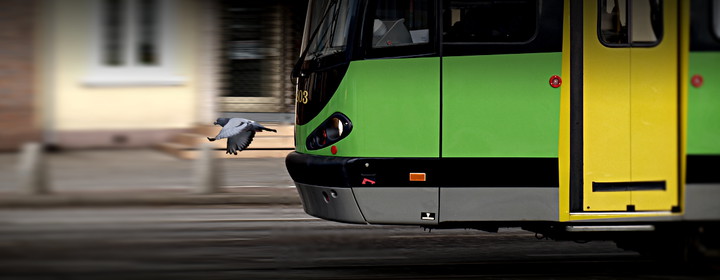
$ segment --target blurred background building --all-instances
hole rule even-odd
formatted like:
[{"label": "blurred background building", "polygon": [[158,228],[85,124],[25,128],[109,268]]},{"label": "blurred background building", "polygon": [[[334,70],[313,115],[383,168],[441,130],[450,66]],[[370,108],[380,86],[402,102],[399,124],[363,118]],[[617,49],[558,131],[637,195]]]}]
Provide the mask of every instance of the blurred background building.
[{"label": "blurred background building", "polygon": [[215,118],[241,116],[265,122],[283,123],[289,125],[293,122],[294,94],[289,74],[299,52],[307,0],[232,1],[221,0],[0,0],[0,123],[0,150],[16,150],[23,142],[38,141],[48,146],[64,148],[131,147],[156,146],[172,140],[174,136],[212,123]]}]

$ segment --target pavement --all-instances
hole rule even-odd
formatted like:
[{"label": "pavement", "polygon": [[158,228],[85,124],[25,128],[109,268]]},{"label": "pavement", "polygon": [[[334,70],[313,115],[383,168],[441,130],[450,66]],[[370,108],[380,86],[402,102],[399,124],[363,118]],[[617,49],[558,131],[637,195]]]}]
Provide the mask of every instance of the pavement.
[{"label": "pavement", "polygon": [[34,194],[29,190],[21,188],[19,167],[22,156],[18,153],[0,153],[0,208],[14,207],[115,206],[192,205],[260,205],[267,204],[300,205],[300,201],[292,180],[286,170],[283,158],[244,158],[216,159],[215,175],[219,180],[219,188],[216,192],[208,193],[196,186],[199,176],[198,166],[194,160],[179,159],[155,149],[119,149],[115,150],[68,150],[43,153],[41,161],[45,163],[50,194]]}]

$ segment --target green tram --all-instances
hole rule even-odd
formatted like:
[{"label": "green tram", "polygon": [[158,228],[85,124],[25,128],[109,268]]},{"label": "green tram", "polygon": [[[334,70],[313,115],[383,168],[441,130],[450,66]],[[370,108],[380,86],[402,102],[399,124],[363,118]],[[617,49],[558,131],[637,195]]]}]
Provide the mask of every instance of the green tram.
[{"label": "green tram", "polygon": [[527,0],[310,0],[301,55],[291,77],[297,84],[296,102],[295,151],[286,158],[286,166],[297,187],[306,213],[325,219],[352,223],[417,225],[429,228],[471,228],[493,231],[501,227],[520,227],[555,239],[614,240],[623,248],[642,250],[657,248],[689,248],[707,250],[718,242],[720,218],[720,0],[601,0],[597,1]]}]

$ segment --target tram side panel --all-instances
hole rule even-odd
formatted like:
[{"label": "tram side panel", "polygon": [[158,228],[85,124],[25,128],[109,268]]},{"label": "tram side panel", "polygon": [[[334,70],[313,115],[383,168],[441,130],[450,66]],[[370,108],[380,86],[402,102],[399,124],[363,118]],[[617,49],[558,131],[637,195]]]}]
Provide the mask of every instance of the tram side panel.
[{"label": "tram side panel", "polygon": [[475,221],[556,220],[558,211],[558,137],[560,90],[548,84],[551,77],[561,73],[561,52],[531,53],[443,57],[443,127],[442,131],[443,157],[460,159],[462,164],[441,189],[441,222]]},{"label": "tram side panel", "polygon": [[[558,216],[558,144],[562,53],[563,1],[543,1],[539,4],[531,1],[499,2],[480,5],[475,1],[445,1],[443,14],[442,103],[442,158],[448,163],[458,164],[456,170],[443,178],[440,193],[440,222],[504,221],[533,220],[538,221],[555,221]],[[486,20],[485,14],[491,14],[494,20]],[[485,34],[480,30],[493,30]]]}]

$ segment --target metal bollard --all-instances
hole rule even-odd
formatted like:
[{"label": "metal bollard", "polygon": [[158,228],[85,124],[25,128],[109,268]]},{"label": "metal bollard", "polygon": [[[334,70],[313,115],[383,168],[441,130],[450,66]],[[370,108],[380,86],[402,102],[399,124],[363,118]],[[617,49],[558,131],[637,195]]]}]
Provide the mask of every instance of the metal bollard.
[{"label": "metal bollard", "polygon": [[20,160],[18,168],[20,186],[23,191],[29,194],[36,195],[43,195],[51,193],[47,176],[47,166],[42,156],[43,149],[41,144],[37,143],[27,143],[22,146],[20,154]]},{"label": "metal bollard", "polygon": [[214,158],[213,153],[214,146],[210,143],[204,143],[200,145],[198,157],[195,161],[194,172],[195,170],[195,191],[198,193],[202,193],[206,194],[217,193],[221,191],[220,187],[221,181],[221,167],[216,158]]}]

